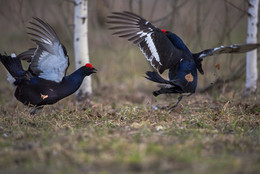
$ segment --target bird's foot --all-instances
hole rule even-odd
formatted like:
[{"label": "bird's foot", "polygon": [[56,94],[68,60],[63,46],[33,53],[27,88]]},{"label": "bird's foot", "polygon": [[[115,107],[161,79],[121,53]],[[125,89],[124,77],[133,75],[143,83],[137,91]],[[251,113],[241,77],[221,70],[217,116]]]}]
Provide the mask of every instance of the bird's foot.
[{"label": "bird's foot", "polygon": [[164,106],[154,105],[150,108],[153,110],[164,110],[170,112],[174,111],[177,105],[175,103],[172,107],[172,105],[165,106],[164,104]]},{"label": "bird's foot", "polygon": [[167,110],[170,112],[171,112],[176,108],[178,104],[176,103],[173,105],[171,105],[167,106]]},{"label": "bird's foot", "polygon": [[33,115],[40,111],[43,107],[41,106],[37,107],[35,107],[30,110],[30,115]]},{"label": "bird's foot", "polygon": [[177,100],[175,104],[172,106],[170,106],[167,108],[170,112],[174,110],[174,107],[175,109],[183,97],[183,95],[180,95]]}]

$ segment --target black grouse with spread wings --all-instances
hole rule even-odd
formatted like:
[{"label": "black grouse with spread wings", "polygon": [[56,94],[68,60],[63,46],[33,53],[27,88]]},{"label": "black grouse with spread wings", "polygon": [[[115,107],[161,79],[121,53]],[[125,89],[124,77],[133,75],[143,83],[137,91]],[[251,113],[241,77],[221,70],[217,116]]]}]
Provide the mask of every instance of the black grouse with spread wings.
[{"label": "black grouse with spread wings", "polygon": [[215,54],[230,53],[243,53],[259,47],[260,43],[252,44],[239,44],[214,48],[205,50],[199,53],[192,53],[178,36],[172,32],[157,28],[144,18],[131,12],[123,11],[125,12],[113,12],[108,18],[109,29],[114,31],[113,34],[123,38],[127,38],[129,41],[138,46],[152,66],[154,68],[161,74],[167,69],[169,69],[168,76],[169,80],[164,79],[155,71],[152,72],[148,71],[146,73],[147,77],[146,78],[152,81],[162,84],[161,89],[153,92],[155,96],[165,93],[176,93],[180,94],[178,100],[173,107],[177,106],[181,99],[184,93],[194,94],[197,84],[197,70],[202,74],[204,74],[201,64],[204,57],[211,56]]},{"label": "black grouse with spread wings", "polygon": [[[8,78],[16,87],[15,96],[19,101],[26,105],[33,106],[37,108],[44,105],[53,104],[75,92],[80,86],[84,78],[89,75],[96,72],[96,69],[92,65],[88,63],[80,68],[70,75],[66,77],[66,71],[69,65],[69,58],[65,47],[61,43],[57,35],[50,25],[44,22],[38,18],[34,18],[33,22],[30,22],[31,26],[28,33],[36,44],[37,48],[32,48],[16,56],[0,55],[0,60],[12,77],[13,79]],[[28,70],[24,70],[21,63],[21,59],[30,62]]]}]

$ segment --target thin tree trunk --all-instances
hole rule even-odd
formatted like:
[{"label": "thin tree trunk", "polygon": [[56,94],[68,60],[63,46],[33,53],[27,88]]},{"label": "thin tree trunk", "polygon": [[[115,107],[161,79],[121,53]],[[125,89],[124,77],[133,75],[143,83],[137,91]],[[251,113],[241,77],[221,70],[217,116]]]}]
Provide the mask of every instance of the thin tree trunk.
[{"label": "thin tree trunk", "polygon": [[[76,69],[77,69],[89,62],[88,38],[88,0],[75,0],[74,23],[74,43],[75,59],[75,63]],[[90,95],[92,94],[91,77],[87,76],[84,80],[80,88],[79,89],[76,93],[76,100],[78,104],[79,104]]]},{"label": "thin tree trunk", "polygon": [[[257,50],[254,50],[247,53],[247,55],[246,64],[247,62],[246,69],[246,76],[245,95],[247,96],[256,92],[257,86],[258,73],[257,68]],[[248,17],[248,28],[247,43],[256,43],[257,41],[257,30],[258,16],[258,12],[259,0],[249,0]]]}]

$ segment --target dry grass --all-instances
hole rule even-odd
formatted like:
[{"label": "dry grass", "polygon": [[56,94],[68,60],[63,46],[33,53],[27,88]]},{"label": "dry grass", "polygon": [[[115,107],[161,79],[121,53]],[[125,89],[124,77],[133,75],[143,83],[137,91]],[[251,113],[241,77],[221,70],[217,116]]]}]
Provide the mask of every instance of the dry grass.
[{"label": "dry grass", "polygon": [[[250,99],[246,101],[237,96],[231,98],[226,94],[214,99],[207,95],[197,94],[183,100],[181,104],[172,113],[165,110],[152,110],[151,105],[164,106],[174,101],[172,97],[162,96],[156,101],[150,94],[144,93],[125,92],[107,87],[102,89],[103,93],[94,94],[92,106],[75,107],[70,98],[63,101],[53,106],[49,106],[34,116],[28,115],[28,109],[20,105],[11,110],[9,104],[1,105],[0,130],[0,155],[0,169],[2,173],[173,173],[257,173],[260,169],[260,145],[260,131],[259,127],[260,117],[259,113],[260,109],[259,100]],[[114,90],[120,91],[115,95]]]},{"label": "dry grass", "polygon": [[[92,173],[214,173],[259,173],[260,169],[260,114],[260,93],[254,98],[244,99],[239,91],[243,88],[245,82],[243,75],[238,81],[216,87],[208,94],[197,94],[183,100],[177,108],[172,112],[162,109],[154,110],[150,108],[155,105],[160,108],[174,102],[177,97],[169,96],[161,96],[156,99],[152,96],[152,90],[156,88],[154,84],[142,78],[144,72],[151,68],[140,51],[129,43],[111,35],[105,23],[105,17],[112,11],[128,10],[126,2],[124,6],[115,2],[115,7],[97,9],[96,3],[104,1],[90,1],[89,33],[90,53],[91,62],[99,71],[93,78],[94,93],[91,105],[76,107],[73,102],[73,97],[68,98],[52,106],[48,106],[34,116],[29,115],[29,109],[15,102],[11,102],[13,93],[6,81],[6,72],[0,64],[0,173]],[[190,0],[190,3],[165,21],[156,25],[172,31],[179,35],[192,51],[196,52],[217,46],[234,43],[243,43],[246,36],[246,15],[241,18],[240,11],[228,5],[224,6],[225,2],[212,0],[206,3],[201,3],[196,5],[196,1]],[[68,74],[74,71],[73,48],[73,4],[61,0],[57,1],[36,1],[29,0],[18,3],[14,1],[3,1],[2,5],[10,8],[2,8],[1,25],[0,53],[5,52],[9,53],[14,52],[18,54],[32,46],[27,37],[25,27],[32,16],[37,16],[51,24],[68,50],[71,64],[68,70]],[[199,77],[198,88],[202,88],[212,83],[218,79],[226,79],[235,72],[236,68],[244,62],[245,54],[237,55],[222,55],[206,59],[203,63],[205,75]],[[151,20],[157,20],[173,10],[168,6],[158,6],[153,18],[149,18],[151,2],[146,0],[144,16]],[[108,10],[98,25],[98,16],[103,9]],[[243,0],[237,2],[241,9],[245,9]],[[235,28],[231,27],[237,22],[236,18],[241,20]],[[171,1],[159,2],[166,5]],[[211,15],[204,15],[209,9]],[[24,7],[20,8],[21,3]]]}]

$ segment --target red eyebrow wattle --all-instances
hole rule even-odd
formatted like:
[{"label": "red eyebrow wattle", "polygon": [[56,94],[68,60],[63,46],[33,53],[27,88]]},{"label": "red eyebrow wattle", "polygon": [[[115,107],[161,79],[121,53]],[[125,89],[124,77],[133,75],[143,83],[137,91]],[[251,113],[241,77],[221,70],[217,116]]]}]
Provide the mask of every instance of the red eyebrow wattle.
[{"label": "red eyebrow wattle", "polygon": [[94,67],[89,63],[88,62],[85,66],[90,68],[91,69]]}]

